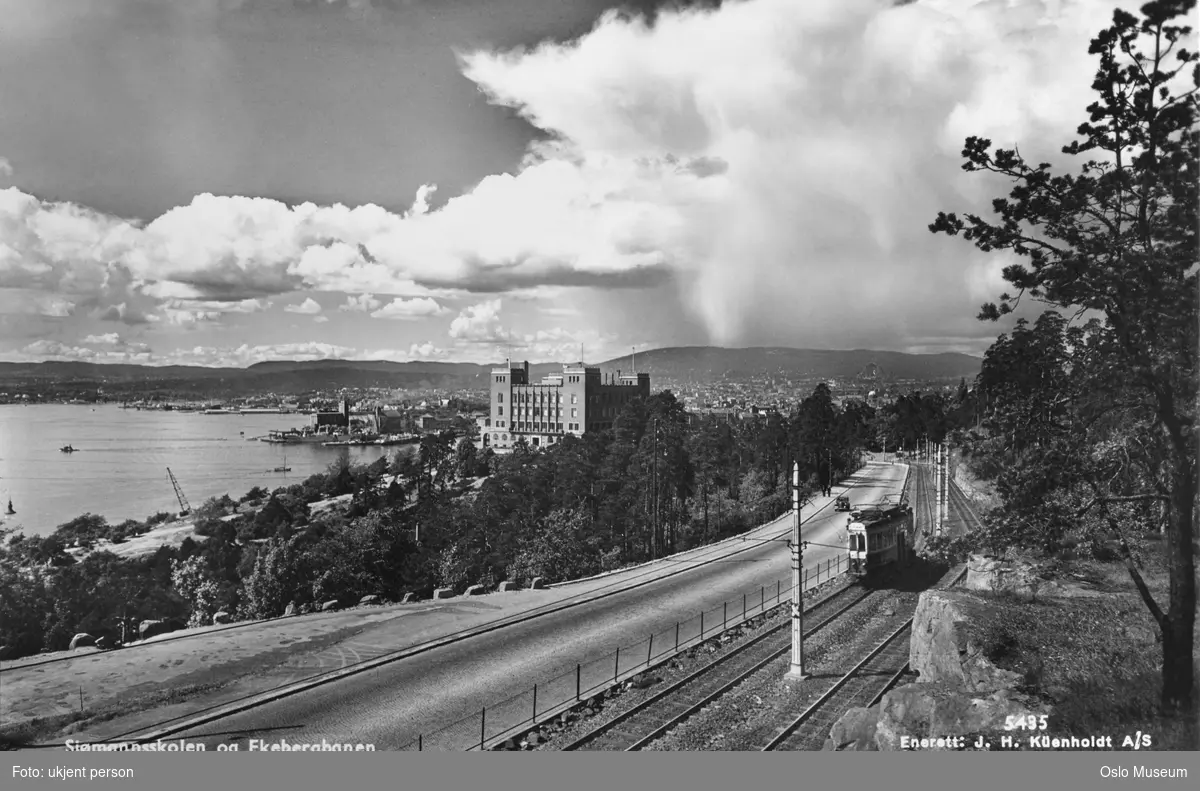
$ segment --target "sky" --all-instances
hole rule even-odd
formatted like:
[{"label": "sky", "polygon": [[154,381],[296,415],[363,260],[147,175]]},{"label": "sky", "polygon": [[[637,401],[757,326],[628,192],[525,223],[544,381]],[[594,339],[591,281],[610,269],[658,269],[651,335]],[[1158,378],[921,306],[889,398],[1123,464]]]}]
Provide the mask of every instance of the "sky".
[{"label": "sky", "polygon": [[638,350],[677,344],[980,353],[1013,322],[979,323],[978,307],[1006,290],[999,271],[1013,260],[927,230],[939,210],[990,214],[990,202],[1010,189],[1005,182],[961,171],[963,140],[974,134],[1056,165],[1092,100],[1089,40],[1112,19],[1113,0],[920,0],[897,7],[887,0],[750,0],[666,5],[647,0],[618,8],[599,0],[0,0],[0,359],[243,366],[268,359],[315,359],[600,361]]}]

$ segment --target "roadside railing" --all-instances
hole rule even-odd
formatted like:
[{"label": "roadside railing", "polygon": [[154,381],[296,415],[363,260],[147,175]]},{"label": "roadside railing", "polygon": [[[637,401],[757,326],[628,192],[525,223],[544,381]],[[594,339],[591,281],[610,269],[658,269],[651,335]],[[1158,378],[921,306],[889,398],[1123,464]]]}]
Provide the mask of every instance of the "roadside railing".
[{"label": "roadside railing", "polygon": [[[577,664],[574,668],[438,729],[422,734],[399,751],[464,751],[481,749],[530,730],[539,723],[557,716],[681,653],[791,601],[792,587],[777,579],[773,586],[764,586],[727,601],[638,642],[618,648],[601,657]],[[806,592],[848,571],[848,562],[844,553],[831,560],[804,569],[801,589]]]}]

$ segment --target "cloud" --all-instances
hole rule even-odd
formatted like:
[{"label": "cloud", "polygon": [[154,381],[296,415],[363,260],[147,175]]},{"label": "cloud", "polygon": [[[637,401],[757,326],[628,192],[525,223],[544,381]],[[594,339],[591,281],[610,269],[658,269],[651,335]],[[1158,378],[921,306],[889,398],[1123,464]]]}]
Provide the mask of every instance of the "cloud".
[{"label": "cloud", "polygon": [[287,312],[310,315],[322,313],[322,306],[309,296],[304,302],[297,305],[288,305],[283,309]]},{"label": "cloud", "polygon": [[358,312],[370,312],[379,308],[383,304],[370,294],[363,294],[358,296],[349,296],[345,304],[339,306],[339,310],[343,311]]},{"label": "cloud", "polygon": [[497,299],[468,306],[450,323],[449,336],[459,342],[475,344],[508,344],[516,337],[501,325],[499,315],[502,304],[502,300]]},{"label": "cloud", "polygon": [[24,346],[18,355],[21,359],[34,361],[49,360],[94,362],[95,363],[120,363],[147,364],[153,362],[153,355],[150,347],[144,344],[110,344],[117,348],[99,350],[81,346],[77,346],[50,340],[39,340]]},{"label": "cloud", "polygon": [[38,300],[38,304],[39,312],[43,315],[53,317],[66,317],[72,314],[75,307],[74,303],[62,298],[54,297],[44,297]]},{"label": "cloud", "polygon": [[84,338],[83,343],[106,345],[117,345],[121,343],[121,339],[119,333],[107,333],[100,335],[89,335]]},{"label": "cloud", "polygon": [[162,318],[156,320],[165,320],[166,323],[185,327],[195,327],[196,325],[216,323],[220,322],[225,315],[223,311],[212,309],[207,309],[192,307],[187,303],[174,301],[167,304],[162,310]]},{"label": "cloud", "polygon": [[275,360],[299,361],[329,359],[347,359],[356,352],[353,347],[317,342],[300,342],[302,343],[256,345],[244,344],[237,346],[218,347],[214,346],[195,346],[189,349],[181,349],[159,358],[158,364],[174,364],[197,365],[212,367],[244,367],[260,362]]},{"label": "cloud", "polygon": [[431,298],[418,298],[407,300],[400,298],[395,298],[392,302],[370,314],[374,318],[400,320],[412,320],[446,314],[447,309]]},{"label": "cloud", "polygon": [[[662,11],[651,24],[636,16],[609,12],[583,38],[518,50],[462,53],[462,70],[492,102],[519,113],[541,132],[516,172],[493,175],[433,209],[434,185],[421,186],[407,212],[393,212],[376,205],[290,205],[268,198],[203,194],[147,222],[112,217],[75,204],[43,201],[14,189],[0,190],[0,286],[43,290],[128,323],[172,299],[196,304],[164,308],[165,323],[207,322],[229,311],[201,303],[241,304],[303,289],[355,295],[341,308],[367,312],[467,293],[500,295],[547,286],[599,289],[674,288],[713,343],[903,348],[928,338],[986,337],[995,331],[973,320],[980,300],[995,296],[999,260],[926,230],[938,210],[989,212],[990,199],[1006,192],[1006,184],[959,170],[963,138],[974,133],[1053,162],[1085,116],[1095,64],[1087,40],[1111,20],[1111,0],[1023,0],[975,4],[930,0],[898,6],[888,0],[746,0],[711,10]],[[466,343],[511,343],[515,336],[498,322],[499,300],[480,302],[453,320],[451,338]]]},{"label": "cloud", "polygon": [[[654,25],[611,11],[582,40],[509,52],[478,52],[463,56],[464,71],[497,104],[513,108],[553,140],[534,149],[524,171],[504,183],[483,184],[469,199],[481,199],[488,190],[506,193],[511,205],[531,205],[561,228],[577,228],[565,217],[587,217],[603,234],[586,239],[589,253],[607,249],[612,272],[639,251],[668,266],[691,309],[717,343],[790,342],[841,347],[868,344],[902,345],[907,337],[972,326],[977,304],[972,282],[991,278],[997,264],[965,246],[928,233],[926,226],[940,209],[988,211],[988,201],[1003,185],[972,180],[958,169],[963,138],[976,133],[1052,160],[1086,114],[1094,63],[1087,53],[1088,39],[1111,20],[1112,2],[1036,2],[963,4],[934,0],[899,7],[875,0],[750,0],[707,12],[662,13]],[[552,230],[540,248],[557,240]]]},{"label": "cloud", "polygon": [[10,179],[14,174],[14,169],[10,161],[4,157],[0,157],[0,178],[5,179]]},{"label": "cloud", "polygon": [[319,323],[325,323],[329,321],[328,317],[323,315],[319,315],[314,318],[314,322]]},{"label": "cloud", "polygon": [[414,360],[445,360],[452,354],[447,350],[428,342],[426,343],[414,343],[407,350],[399,349],[383,349],[356,353],[352,358],[356,360],[383,360],[400,362]]},{"label": "cloud", "polygon": [[132,326],[152,323],[160,320],[159,316],[149,316],[123,302],[122,303],[95,310],[94,317],[102,321],[120,322]]}]

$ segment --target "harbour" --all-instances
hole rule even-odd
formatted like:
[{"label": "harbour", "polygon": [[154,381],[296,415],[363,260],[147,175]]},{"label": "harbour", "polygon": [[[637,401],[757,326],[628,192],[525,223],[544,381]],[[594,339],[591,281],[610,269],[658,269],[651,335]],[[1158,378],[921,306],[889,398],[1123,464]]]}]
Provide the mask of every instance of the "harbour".
[{"label": "harbour", "polygon": [[47,535],[61,524],[87,512],[102,515],[112,524],[128,519],[142,520],[158,512],[176,512],[180,509],[165,469],[170,466],[194,508],[210,497],[228,494],[236,499],[256,485],[271,489],[301,482],[310,475],[323,471],[342,454],[349,454],[352,461],[368,463],[384,456],[413,452],[415,443],[381,444],[370,442],[325,446],[339,437],[324,434],[312,441],[277,443],[257,440],[275,433],[286,433],[313,421],[310,415],[261,411],[210,417],[196,411],[123,409],[117,404],[86,406],[50,404],[28,406],[0,406],[0,505],[12,502],[14,514],[0,513],[0,528],[15,528],[29,535]]}]

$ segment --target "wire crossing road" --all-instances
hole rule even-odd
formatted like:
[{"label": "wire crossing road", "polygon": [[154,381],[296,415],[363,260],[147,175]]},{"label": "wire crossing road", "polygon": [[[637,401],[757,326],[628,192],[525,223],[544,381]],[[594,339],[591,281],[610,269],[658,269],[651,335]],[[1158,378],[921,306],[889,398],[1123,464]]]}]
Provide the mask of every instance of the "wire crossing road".
[{"label": "wire crossing road", "polygon": [[[785,539],[788,525],[782,522],[778,541],[729,542],[719,560],[620,593],[437,648],[298,693],[216,721],[172,733],[171,738],[203,742],[211,751],[221,744],[238,744],[243,752],[251,738],[266,742],[352,742],[375,745],[376,750],[395,750],[428,733],[561,674],[591,660],[665,630],[723,602],[781,581],[787,588],[791,563]],[[813,543],[803,556],[805,567],[836,560],[843,550],[846,515],[826,506],[813,517],[805,507],[804,537]],[[852,504],[870,502],[900,491],[906,471],[905,466],[871,463],[847,483]],[[492,722],[488,731],[499,731],[506,723]]]}]

